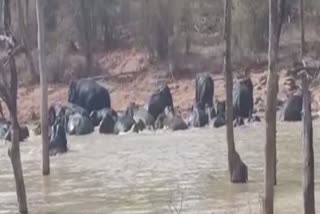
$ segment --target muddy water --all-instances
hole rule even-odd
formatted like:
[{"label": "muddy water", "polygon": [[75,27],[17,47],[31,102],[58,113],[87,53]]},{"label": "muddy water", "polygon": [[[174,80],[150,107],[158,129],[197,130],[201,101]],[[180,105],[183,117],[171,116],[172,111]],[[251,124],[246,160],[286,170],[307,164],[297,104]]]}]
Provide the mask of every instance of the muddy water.
[{"label": "muddy water", "polygon": [[[264,144],[264,124],[258,124],[236,128],[236,145],[243,159],[249,168],[249,184],[233,185],[228,182],[225,133],[225,129],[196,129],[172,133],[168,132],[160,133],[145,133],[138,135],[134,134],[118,136],[103,136],[96,133],[82,137],[69,137],[70,153],[51,159],[51,176],[43,178],[41,174],[40,141],[39,137],[31,137],[28,142],[21,144],[23,165],[30,213],[41,214],[97,214],[112,213],[116,214],[169,213],[179,213],[206,214],[260,213],[261,205],[261,196],[263,188]],[[278,185],[276,189],[276,213],[301,213],[302,195],[301,188],[302,174],[301,139],[301,123],[279,123],[278,136]],[[0,214],[15,214],[17,209],[15,192],[11,166],[8,158],[6,145],[0,143]],[[319,159],[319,134],[314,130],[315,140],[316,199],[319,203]],[[315,121],[315,130],[320,129],[320,121]]]}]

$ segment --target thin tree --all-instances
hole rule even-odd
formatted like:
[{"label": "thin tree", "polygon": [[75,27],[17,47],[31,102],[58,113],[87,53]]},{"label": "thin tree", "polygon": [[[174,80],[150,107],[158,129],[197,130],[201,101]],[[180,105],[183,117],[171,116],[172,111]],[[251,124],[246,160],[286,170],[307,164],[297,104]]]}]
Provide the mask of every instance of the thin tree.
[{"label": "thin tree", "polygon": [[224,69],[226,85],[226,109],[227,113],[226,117],[227,125],[227,131],[226,129],[228,148],[228,162],[230,177],[231,182],[238,182],[245,183],[248,179],[248,170],[246,165],[242,161],[239,155],[236,150],[234,141],[233,118],[233,107],[232,103],[233,97],[233,78],[231,64],[231,37],[232,29],[231,25],[232,17],[231,11],[232,5],[232,0],[225,0],[224,28],[225,51],[224,64]]},{"label": "thin tree", "polygon": [[185,53],[186,55],[190,54],[191,43],[191,39],[192,27],[193,17],[191,12],[192,2],[191,0],[186,0],[184,4],[183,13],[182,18],[184,22],[185,34]]},{"label": "thin tree", "polygon": [[278,0],[269,0],[269,39],[268,62],[268,73],[267,86],[266,109],[265,115],[266,125],[266,131],[265,154],[265,171],[264,182],[265,190],[264,188],[263,211],[266,214],[273,214],[274,209],[274,185],[276,182],[276,109],[277,105],[278,83],[278,74],[277,61],[280,35],[279,30],[279,11],[281,11],[278,6],[279,6]]},{"label": "thin tree", "polygon": [[43,13],[44,9],[43,4],[43,0],[36,0],[38,29],[38,56],[40,76],[41,94],[41,103],[40,107],[41,115],[41,124],[42,146],[42,171],[43,175],[50,175],[50,169],[49,148],[48,125],[48,92],[47,73],[44,62],[45,62],[45,52],[44,47],[45,49],[44,38],[44,26]]},{"label": "thin tree", "polygon": [[301,61],[303,57],[304,56],[305,48],[305,39],[304,22],[304,0],[299,0],[300,6],[299,8],[300,12],[300,34],[301,32],[300,41],[301,39],[300,44],[300,57]]},{"label": "thin tree", "polygon": [[8,150],[8,154],[10,158],[12,164],[16,187],[16,191],[19,209],[19,212],[24,214],[28,213],[27,201],[22,168],[20,154],[19,133],[20,127],[18,122],[17,113],[17,94],[18,86],[17,71],[15,61],[15,55],[20,54],[22,49],[21,46],[17,45],[16,40],[11,30],[11,21],[10,4],[10,0],[4,0],[3,9],[3,19],[5,32],[5,36],[1,36],[1,41],[5,42],[7,50],[7,57],[3,60],[1,60],[0,69],[1,78],[0,79],[0,97],[6,104],[10,114],[11,120],[11,142]]},{"label": "thin tree", "polygon": [[91,71],[93,62],[92,49],[92,39],[90,38],[93,30],[92,31],[93,19],[92,21],[93,14],[92,7],[93,2],[91,1],[92,2],[85,0],[81,0],[80,3],[80,7],[82,22],[82,31],[84,36],[83,40],[84,40],[85,51],[86,65],[86,72],[89,72],[85,75],[87,75],[92,72]]},{"label": "thin tree", "polygon": [[[25,11],[24,9],[23,11],[22,1],[19,0],[15,2],[17,2],[18,12],[18,18],[19,28],[21,36],[22,44],[23,44],[26,58],[29,64],[29,72],[31,76],[31,79],[33,83],[38,82],[38,75],[36,71],[32,54],[31,46],[29,36],[26,25],[27,25],[25,17],[26,18],[27,17]],[[26,5],[26,9],[28,6],[29,5]]]},{"label": "thin tree", "polygon": [[177,29],[177,16],[176,11],[177,13],[177,7],[179,3],[178,0],[169,0],[167,5],[168,7],[168,25],[170,25],[166,27],[168,27],[168,61],[169,71],[173,78],[174,78],[174,73],[176,69],[176,54],[177,56],[176,49]]},{"label": "thin tree", "polygon": [[29,0],[25,0],[25,22],[27,26],[29,22]]},{"label": "thin tree", "polygon": [[311,103],[308,78],[307,76],[307,72],[302,73],[302,80],[303,102],[303,108],[304,112],[303,117],[303,142],[304,164],[303,187],[303,208],[304,214],[315,214],[315,206],[314,183],[314,162],[313,139],[313,129],[311,113]]}]

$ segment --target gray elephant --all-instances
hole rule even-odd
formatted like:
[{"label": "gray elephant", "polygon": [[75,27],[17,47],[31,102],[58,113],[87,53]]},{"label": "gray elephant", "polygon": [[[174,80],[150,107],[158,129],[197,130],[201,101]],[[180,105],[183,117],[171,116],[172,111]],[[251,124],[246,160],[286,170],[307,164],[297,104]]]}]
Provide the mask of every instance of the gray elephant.
[{"label": "gray elephant", "polygon": [[202,127],[206,126],[209,122],[211,118],[211,112],[210,108],[208,104],[206,104],[206,107],[207,111],[204,111],[199,103],[197,103],[193,105],[191,114],[189,115],[188,122],[188,126],[195,127]]},{"label": "gray elephant", "polygon": [[[94,125],[94,126],[98,126],[108,114],[109,115],[114,119],[112,120],[116,121],[118,117],[118,116],[117,112],[110,108],[103,108],[103,109],[95,111],[92,111],[90,114],[90,118]],[[106,122],[105,120],[104,124]]]},{"label": "gray elephant", "polygon": [[84,116],[77,113],[76,114],[69,116],[68,122],[67,125],[67,132],[71,135],[84,135],[92,133],[94,130],[94,126],[92,122],[89,117]]},{"label": "gray elephant", "polygon": [[99,127],[99,133],[106,134],[110,134],[114,133],[115,125],[116,122],[118,118],[114,118],[112,114],[111,113],[107,113],[102,119]]},{"label": "gray elephant", "polygon": [[67,139],[65,129],[62,124],[57,123],[50,125],[49,134],[49,155],[51,156],[55,156],[55,155],[64,153],[68,151],[67,144]]},{"label": "gray elephant", "polygon": [[139,121],[143,122],[146,128],[150,129],[154,129],[155,118],[154,120],[154,118],[145,108],[141,107],[134,103],[130,103],[126,111],[126,114],[130,116],[134,119],[135,123],[138,123]]},{"label": "gray elephant", "polygon": [[160,129],[161,128],[167,128],[170,130],[174,131],[179,130],[183,130],[188,129],[188,126],[182,118],[181,116],[175,114],[171,106],[167,106],[164,111],[164,113],[160,114],[157,119],[155,124],[156,128]]},{"label": "gray elephant", "polygon": [[195,102],[197,103],[198,107],[204,110],[207,105],[211,108],[211,117],[215,117],[215,111],[213,103],[214,89],[214,83],[210,75],[206,73],[201,73],[196,76],[195,85],[196,90],[195,97]]},{"label": "gray elephant", "polygon": [[170,89],[167,84],[161,84],[159,88],[158,87],[151,96],[148,103],[148,107],[147,108],[149,113],[155,118],[157,118],[160,114],[164,112],[164,109],[168,106],[170,106],[173,110],[173,101]]},{"label": "gray elephant", "polygon": [[[11,141],[11,123],[5,119],[0,119],[0,139],[5,139],[3,140]],[[29,137],[29,131],[28,127],[19,125],[19,140],[20,142],[23,141]]]},{"label": "gray elephant", "polygon": [[95,110],[99,110],[105,108],[110,108],[111,104],[110,96],[108,90],[97,83],[93,80],[80,80],[76,81],[72,81],[69,86],[68,102],[76,104],[87,110],[90,113]]},{"label": "gray elephant", "polygon": [[302,120],[303,102],[302,91],[300,90],[298,90],[295,94],[291,95],[285,103],[285,104],[282,111],[282,116],[284,121],[300,121]]},{"label": "gray elephant", "polygon": [[67,141],[65,125],[66,117],[65,108],[62,108],[59,113],[59,114],[56,113],[54,108],[50,108],[49,111],[49,156],[53,156],[67,152],[68,148],[67,147]]},{"label": "gray elephant", "polygon": [[114,133],[117,134],[126,132],[130,131],[135,124],[135,123],[134,119],[130,116],[126,114],[123,115],[117,118],[117,120],[114,127]]}]

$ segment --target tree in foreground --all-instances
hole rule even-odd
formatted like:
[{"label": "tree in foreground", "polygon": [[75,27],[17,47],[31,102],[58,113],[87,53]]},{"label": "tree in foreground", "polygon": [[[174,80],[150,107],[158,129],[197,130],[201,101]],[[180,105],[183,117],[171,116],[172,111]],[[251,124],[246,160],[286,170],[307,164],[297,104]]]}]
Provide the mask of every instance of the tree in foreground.
[{"label": "tree in foreground", "polygon": [[[304,21],[304,1],[300,0],[300,31],[301,35],[300,40],[300,58],[303,65],[306,69],[305,71],[301,73],[302,81],[303,103],[303,146],[304,162],[303,185],[303,210],[304,214],[315,214],[315,204],[314,181],[314,161],[313,138],[313,128],[311,112],[311,97],[309,89],[309,80],[312,79],[308,72],[309,68],[307,68],[309,63],[304,60],[303,59],[305,52],[305,44]],[[317,71],[313,73],[318,73]]]},{"label": "tree in foreground", "polygon": [[283,22],[283,11],[284,0],[269,0],[269,38],[268,61],[267,95],[266,96],[266,110],[265,114],[266,126],[265,158],[264,186],[263,213],[268,214],[273,214],[274,206],[274,186],[276,183],[276,117],[277,105],[278,83],[279,78],[277,64],[279,45],[281,31],[281,27]]},{"label": "tree in foreground", "polygon": [[22,52],[23,48],[21,46],[17,45],[16,40],[11,30],[10,0],[4,0],[3,11],[3,19],[5,31],[5,35],[1,35],[1,39],[6,45],[6,56],[1,59],[0,70],[0,96],[6,105],[9,111],[11,119],[11,142],[8,150],[8,154],[10,158],[12,164],[13,170],[16,186],[16,191],[19,208],[19,212],[24,214],[28,213],[26,194],[25,188],[22,168],[20,154],[19,133],[20,127],[18,123],[17,112],[17,90],[18,86],[17,73],[15,59],[16,55]]},{"label": "tree in foreground", "polygon": [[44,64],[45,60],[44,43],[44,30],[43,13],[44,9],[43,4],[43,0],[36,0],[37,10],[38,33],[38,56],[40,76],[41,94],[41,124],[42,146],[42,175],[50,175],[50,167],[49,148],[48,125],[48,90],[47,75],[46,70]]},{"label": "tree in foreground", "polygon": [[[23,7],[23,1],[17,1],[18,15],[19,28],[22,42],[24,47],[24,52],[27,60],[29,64],[29,72],[31,76],[31,80],[33,84],[34,83],[38,82],[38,75],[36,72],[36,71],[33,58],[32,53],[31,47],[30,40],[27,28],[27,13],[24,12]],[[26,1],[26,6],[25,4],[26,12],[29,5],[28,1]]]},{"label": "tree in foreground", "polygon": [[303,58],[306,47],[305,46],[305,38],[304,21],[304,0],[299,0],[299,6],[300,14],[299,18],[300,22],[300,57],[302,61],[302,57]]},{"label": "tree in foreground", "polygon": [[310,96],[308,76],[307,72],[302,72],[302,81],[303,103],[303,140],[302,144],[303,144],[304,163],[303,184],[303,208],[304,214],[315,214],[315,206],[314,183],[314,162],[313,139],[313,129],[311,113],[311,100]]},{"label": "tree in foreground", "polygon": [[247,182],[248,178],[248,170],[246,165],[244,164],[236,150],[234,141],[233,118],[233,107],[232,103],[233,97],[233,78],[231,66],[231,35],[232,31],[231,22],[232,17],[231,14],[232,0],[225,0],[225,15],[224,32],[225,48],[224,69],[226,85],[226,109],[227,113],[226,117],[227,123],[227,130],[228,156],[228,161],[230,177],[231,182],[239,182],[243,183]]}]

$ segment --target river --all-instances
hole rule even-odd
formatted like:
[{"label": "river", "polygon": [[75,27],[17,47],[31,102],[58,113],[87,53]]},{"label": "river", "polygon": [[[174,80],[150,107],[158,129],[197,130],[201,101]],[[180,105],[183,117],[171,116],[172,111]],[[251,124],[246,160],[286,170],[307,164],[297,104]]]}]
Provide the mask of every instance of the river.
[{"label": "river", "polygon": [[[249,182],[245,184],[230,184],[227,169],[227,146],[225,134],[225,128],[215,129],[191,129],[186,131],[133,134],[115,136],[101,135],[96,132],[90,135],[78,137],[69,137],[69,153],[51,158],[51,175],[47,177],[41,177],[41,146],[40,137],[31,136],[27,142],[21,143],[22,160],[30,214],[142,214],[146,213],[167,214],[184,213],[193,214],[246,214],[261,213],[261,197],[263,192],[264,164],[264,135],[265,131],[263,123],[256,123],[235,129],[236,146],[242,158],[249,168]],[[275,213],[288,214],[302,213],[302,152],[301,135],[302,127],[301,123],[287,123],[279,122],[277,151],[278,155],[278,184],[275,188]],[[0,214],[12,214],[17,213],[17,206],[12,169],[7,153],[7,145],[0,143]],[[319,134],[314,131],[316,204],[320,202],[319,197],[319,152]],[[320,120],[314,120],[314,130],[320,129]]]}]

